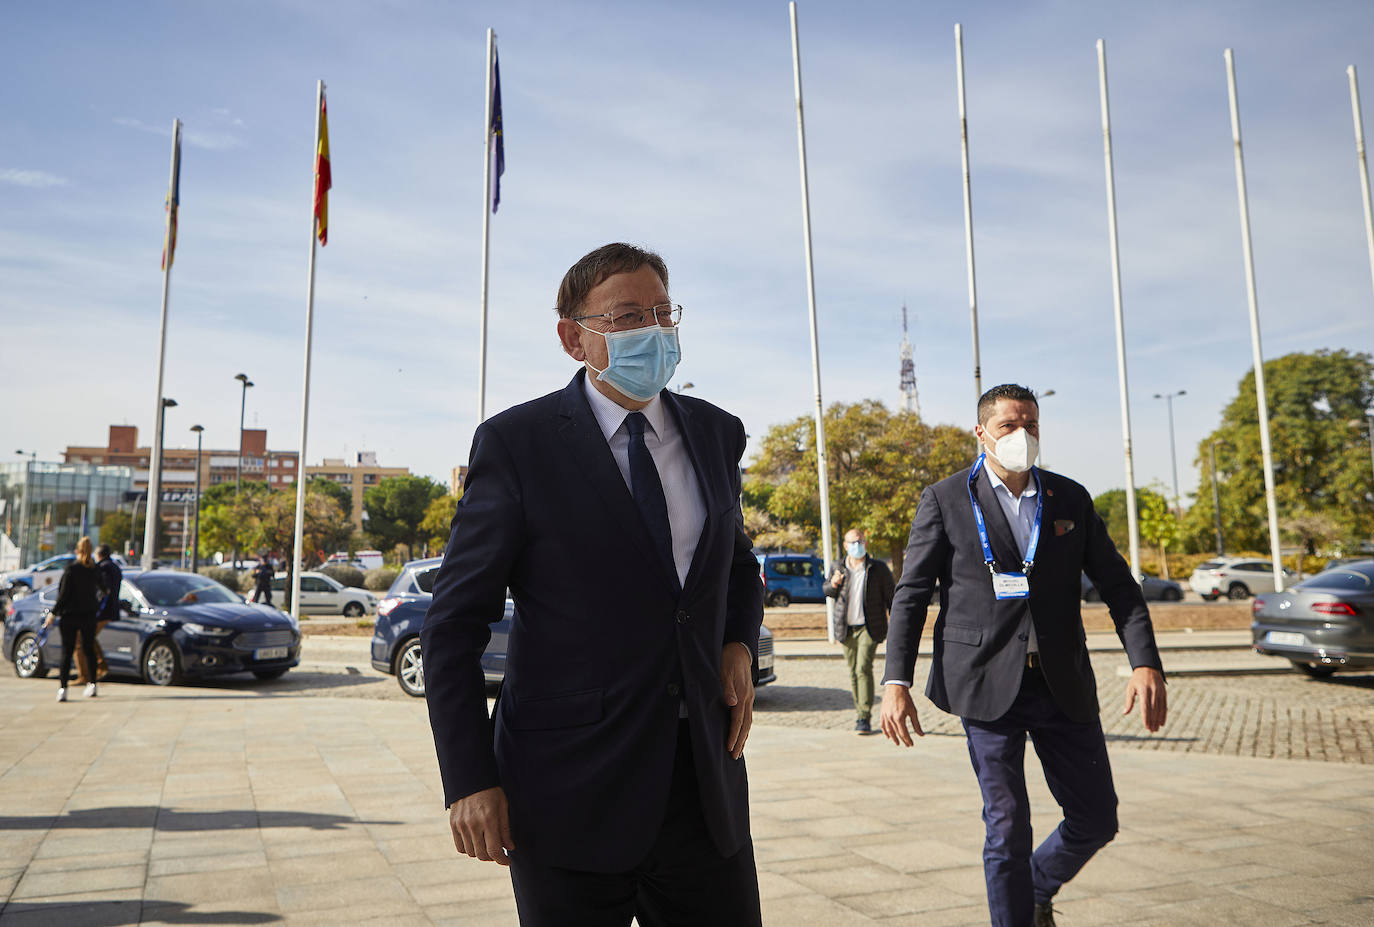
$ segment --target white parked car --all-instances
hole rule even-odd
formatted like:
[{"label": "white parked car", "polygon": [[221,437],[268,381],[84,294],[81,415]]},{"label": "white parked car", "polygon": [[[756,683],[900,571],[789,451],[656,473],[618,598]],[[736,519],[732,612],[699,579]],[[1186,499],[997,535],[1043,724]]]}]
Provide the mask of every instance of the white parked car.
[{"label": "white parked car", "polygon": [[[1257,593],[1275,593],[1275,585],[1272,561],[1238,557],[1219,557],[1198,565],[1189,580],[1189,586],[1205,600],[1212,601],[1222,596],[1235,600],[1245,599]],[[1284,569],[1285,583],[1296,575],[1292,571]]]},{"label": "white parked car", "polygon": [[[376,611],[378,597],[370,591],[355,587],[346,587],[328,575],[317,572],[303,572],[300,577],[300,614],[337,614],[357,618]],[[274,605],[285,606],[288,577],[285,572],[275,574],[272,583]]]}]

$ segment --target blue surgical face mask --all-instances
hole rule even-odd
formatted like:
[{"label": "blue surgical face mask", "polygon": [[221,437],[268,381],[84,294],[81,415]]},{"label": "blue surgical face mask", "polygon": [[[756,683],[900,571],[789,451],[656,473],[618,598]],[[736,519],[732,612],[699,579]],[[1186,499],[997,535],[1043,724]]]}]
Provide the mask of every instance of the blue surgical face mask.
[{"label": "blue surgical face mask", "polygon": [[596,332],[605,338],[608,351],[608,367],[604,370],[598,370],[588,362],[587,367],[597,375],[596,379],[607,383],[629,398],[641,401],[651,400],[667,385],[673,375],[681,357],[677,328],[652,325],[641,328],[603,333]]},{"label": "blue surgical face mask", "polygon": [[855,559],[860,559],[864,557],[866,553],[866,547],[863,541],[848,542],[846,548],[849,556]]}]

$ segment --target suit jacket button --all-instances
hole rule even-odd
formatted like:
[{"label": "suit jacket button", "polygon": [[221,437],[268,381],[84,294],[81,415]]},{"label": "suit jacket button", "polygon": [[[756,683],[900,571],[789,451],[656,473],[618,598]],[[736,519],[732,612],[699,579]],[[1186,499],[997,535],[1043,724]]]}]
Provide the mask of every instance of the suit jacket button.
[{"label": "suit jacket button", "polygon": [[670,696],[676,697],[680,695],[680,686],[676,683],[669,683],[667,687],[667,691]]},{"label": "suit jacket button", "polygon": [[1026,641],[1028,639],[1028,635],[1023,633],[1024,634],[1018,634],[1018,639],[1022,641]]},{"label": "suit jacket button", "polygon": [[685,624],[689,618],[689,614],[683,610],[677,611],[675,617],[678,624]]}]

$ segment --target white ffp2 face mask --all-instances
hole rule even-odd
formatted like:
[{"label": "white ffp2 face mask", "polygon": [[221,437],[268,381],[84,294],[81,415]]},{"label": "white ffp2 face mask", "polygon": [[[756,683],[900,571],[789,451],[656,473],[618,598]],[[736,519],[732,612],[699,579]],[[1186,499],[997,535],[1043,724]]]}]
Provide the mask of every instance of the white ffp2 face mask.
[{"label": "white ffp2 face mask", "polygon": [[1038,456],[1039,451],[1037,438],[1029,433],[1025,428],[1019,428],[1011,433],[1003,436],[997,440],[994,447],[989,453],[1009,472],[1020,473],[1029,470]]}]

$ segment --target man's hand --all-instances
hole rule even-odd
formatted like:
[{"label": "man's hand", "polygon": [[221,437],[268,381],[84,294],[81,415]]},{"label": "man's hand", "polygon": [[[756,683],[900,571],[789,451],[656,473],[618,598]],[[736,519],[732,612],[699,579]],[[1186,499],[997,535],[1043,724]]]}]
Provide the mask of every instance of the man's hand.
[{"label": "man's hand", "polygon": [[839,589],[843,583],[845,575],[844,571],[838,568],[836,568],[831,580],[832,588]]},{"label": "man's hand", "polygon": [[44,628],[48,628],[52,626],[55,621],[56,617],[53,613],[49,613],[45,618],[42,625]]},{"label": "man's hand", "polygon": [[1126,688],[1123,715],[1129,715],[1132,711],[1139,695],[1142,722],[1145,728],[1151,732],[1156,732],[1164,725],[1167,715],[1167,696],[1162,672],[1152,667],[1142,666],[1134,669]]},{"label": "man's hand", "polygon": [[752,709],[755,694],[752,678],[752,651],[741,642],[730,642],[725,645],[722,652],[720,673],[724,699],[731,712],[731,721],[726,744],[727,750],[734,759],[741,758],[752,724]]},{"label": "man's hand", "polygon": [[469,795],[456,801],[449,807],[450,823],[455,845],[459,852],[482,861],[493,861],[508,867],[510,862],[505,850],[515,850],[510,833],[507,799],[502,788],[493,787]]},{"label": "man's hand", "polygon": [[[892,683],[885,685],[881,711],[881,725],[884,735],[895,744],[912,746],[911,729],[918,736],[925,736],[919,721],[916,708],[908,686]],[[906,724],[910,720],[911,730]]]}]

